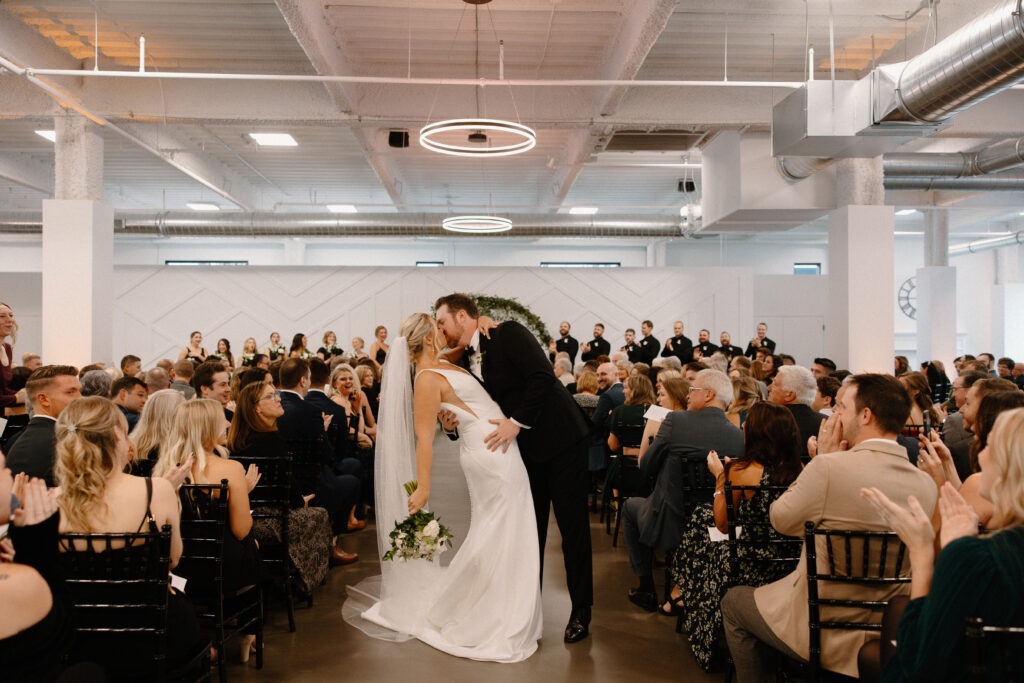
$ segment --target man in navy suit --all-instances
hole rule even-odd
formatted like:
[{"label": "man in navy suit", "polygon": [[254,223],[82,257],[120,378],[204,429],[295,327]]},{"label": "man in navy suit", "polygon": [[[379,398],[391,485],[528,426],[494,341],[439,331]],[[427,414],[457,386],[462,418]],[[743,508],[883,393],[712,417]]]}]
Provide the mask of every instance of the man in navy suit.
[{"label": "man in navy suit", "polygon": [[[363,467],[360,461],[354,457],[347,437],[348,425],[348,417],[343,407],[328,398],[324,390],[329,381],[330,373],[328,365],[318,357],[308,360],[310,367],[310,386],[305,397],[305,401],[323,414],[333,416],[327,430],[328,442],[328,462],[336,474],[349,474],[362,478]],[[366,522],[361,522],[358,528],[363,528]],[[369,490],[372,499],[372,480]]]}]

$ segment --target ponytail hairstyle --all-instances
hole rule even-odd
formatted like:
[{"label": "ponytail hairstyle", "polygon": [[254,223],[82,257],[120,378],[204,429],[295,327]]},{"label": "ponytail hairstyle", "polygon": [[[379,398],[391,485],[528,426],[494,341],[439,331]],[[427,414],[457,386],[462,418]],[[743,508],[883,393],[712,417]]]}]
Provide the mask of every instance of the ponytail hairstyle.
[{"label": "ponytail hairstyle", "polygon": [[127,439],[128,426],[125,417],[114,403],[105,397],[92,396],[77,399],[69,404],[62,412],[55,426],[55,479],[61,491],[57,499],[58,505],[70,528],[82,532],[93,532],[91,521],[102,508],[106,508],[104,496],[107,483],[112,476],[123,469],[127,462],[118,462],[117,449],[119,439]]},{"label": "ponytail hairstyle", "polygon": [[170,430],[160,450],[159,459],[153,470],[153,477],[161,477],[182,464],[192,455],[194,459],[192,468],[195,483],[206,484],[205,471],[207,464],[207,452],[213,452],[226,457],[222,448],[217,445],[217,439],[224,413],[220,402],[212,399],[194,399],[183,404],[175,411]]}]

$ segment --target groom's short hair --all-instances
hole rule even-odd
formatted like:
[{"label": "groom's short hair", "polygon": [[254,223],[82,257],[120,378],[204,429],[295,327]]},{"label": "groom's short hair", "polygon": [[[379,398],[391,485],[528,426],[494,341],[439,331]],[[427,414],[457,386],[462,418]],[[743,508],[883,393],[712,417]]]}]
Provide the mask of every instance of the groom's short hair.
[{"label": "groom's short hair", "polygon": [[465,311],[470,318],[475,319],[479,318],[478,308],[472,298],[466,295],[459,293],[454,293],[438,298],[433,308],[436,312],[442,305],[447,307],[449,311],[453,314],[460,310]]}]

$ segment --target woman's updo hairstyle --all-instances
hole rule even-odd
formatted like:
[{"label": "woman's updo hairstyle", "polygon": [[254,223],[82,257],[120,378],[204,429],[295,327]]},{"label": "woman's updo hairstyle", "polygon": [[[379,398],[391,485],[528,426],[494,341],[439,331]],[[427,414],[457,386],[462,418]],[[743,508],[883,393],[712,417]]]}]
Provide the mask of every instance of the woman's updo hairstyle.
[{"label": "woman's updo hairstyle", "polygon": [[[427,313],[415,313],[405,318],[399,328],[399,336],[406,338],[411,363],[413,363],[423,350],[428,337],[436,331],[433,320]],[[433,341],[436,349],[436,337]]]},{"label": "woman's updo hairstyle", "polygon": [[97,395],[76,399],[63,410],[55,426],[56,455],[54,471],[57,484],[61,490],[57,500],[62,513],[73,530],[91,532],[92,528],[89,521],[98,507],[103,504],[105,488],[109,478],[124,467],[125,463],[119,463],[116,456],[118,439],[116,429],[124,439],[128,431],[127,421],[116,405],[109,399]]}]

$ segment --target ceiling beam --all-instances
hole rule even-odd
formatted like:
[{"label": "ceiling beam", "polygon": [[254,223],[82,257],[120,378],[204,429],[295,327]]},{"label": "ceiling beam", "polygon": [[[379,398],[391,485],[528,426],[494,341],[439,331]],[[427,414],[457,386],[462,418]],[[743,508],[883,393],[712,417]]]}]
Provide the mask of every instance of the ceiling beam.
[{"label": "ceiling beam", "polygon": [[2,154],[0,158],[0,178],[8,181],[52,196],[54,191],[54,173],[52,168],[46,168],[42,165],[20,155],[12,155]]}]

